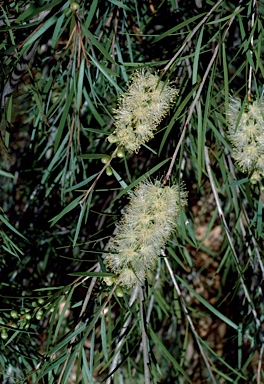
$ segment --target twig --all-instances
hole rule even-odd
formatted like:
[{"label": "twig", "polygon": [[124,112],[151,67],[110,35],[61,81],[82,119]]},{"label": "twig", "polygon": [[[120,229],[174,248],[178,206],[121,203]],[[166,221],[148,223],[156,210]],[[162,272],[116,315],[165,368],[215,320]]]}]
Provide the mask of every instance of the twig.
[{"label": "twig", "polygon": [[241,269],[239,262],[239,259],[236,253],[231,236],[228,226],[225,219],[224,213],[222,209],[218,193],[216,188],[211,169],[208,149],[205,145],[205,159],[206,167],[208,174],[208,175],[214,196],[218,212],[218,214],[224,226],[228,241],[234,257],[238,271],[240,283],[241,283],[245,296],[251,308],[258,329],[261,329],[261,325],[251,299],[246,286],[245,285]]},{"label": "twig", "polygon": [[[91,280],[91,283],[87,292],[85,299],[83,303],[79,317],[79,320],[74,329],[75,332],[80,326],[82,318],[82,316],[86,309],[93,289],[96,283],[97,279],[97,277],[93,277]],[[75,341],[77,336],[76,336],[72,338],[70,342],[70,346],[67,351],[68,357],[65,361],[61,372],[58,380],[58,384],[60,384],[62,381],[63,376],[68,364],[69,358],[70,360],[70,355],[72,350],[74,341]],[[97,272],[101,271],[100,270],[100,267],[99,262],[95,270]],[[75,289],[77,285],[80,285],[78,283],[75,287]]]},{"label": "twig", "polygon": [[[146,317],[146,323],[149,323],[151,315],[153,309],[155,297],[154,299],[154,294],[152,294],[150,298],[147,312]],[[157,272],[155,278],[155,282],[153,288],[155,291],[159,283],[160,273],[160,267],[158,267]],[[140,360],[141,358],[142,348],[143,350],[142,340],[135,360],[136,365]],[[133,368],[132,372],[132,376],[133,378],[136,372],[136,368]]]},{"label": "twig", "polygon": [[[125,322],[121,330],[118,343],[117,344],[115,350],[116,353],[114,358],[109,369],[110,372],[114,371],[118,364],[119,359],[121,351],[121,346],[125,338],[127,329],[132,319],[132,315],[130,315]],[[138,296],[138,292],[139,288],[138,285],[136,285],[131,295],[129,302],[129,307],[132,307],[135,301]],[[107,379],[106,384],[110,384],[111,383],[111,379],[113,375],[112,375]]]},{"label": "twig", "polygon": [[[250,65],[249,69],[248,86],[248,101],[250,104],[251,100],[252,80],[253,67]],[[253,29],[255,20],[256,6],[256,0],[253,0],[252,8],[253,7],[251,22],[251,30]],[[250,53],[251,57],[253,56],[254,38],[252,34],[250,45],[251,43],[250,49]]]},{"label": "twig", "polygon": [[[218,43],[215,48],[213,55],[210,61],[200,84],[196,95],[192,103],[190,108],[189,113],[185,122],[181,136],[172,157],[169,168],[164,180],[164,184],[168,181],[172,172],[173,166],[175,162],[177,154],[181,145],[193,113],[202,91],[205,82],[218,53],[220,44]],[[220,0],[218,2],[198,25],[194,30],[189,39],[191,38],[198,29],[206,20],[215,8],[217,6],[220,4]],[[239,2],[239,6],[235,9],[234,16],[230,20],[223,36],[223,42],[229,30],[237,12],[241,6]],[[182,46],[175,56],[178,55],[184,48]],[[163,71],[167,70],[168,64]],[[176,58],[174,57],[170,62],[174,59]],[[186,42],[187,43],[188,39]]]},{"label": "twig", "polygon": [[166,256],[163,250],[162,252],[161,252],[164,257],[165,263],[168,269],[174,286],[178,296],[181,301],[182,306],[186,317],[190,325],[193,334],[195,338],[202,356],[210,376],[211,381],[209,381],[213,384],[216,384],[216,382],[213,374],[207,357],[200,343],[199,337],[196,331],[191,318],[189,314],[184,300],[178,285],[175,278],[171,267],[167,257]]},{"label": "twig", "polygon": [[108,162],[107,162],[99,173],[89,189],[86,192],[83,198],[80,202],[80,205],[82,205],[86,200],[89,195],[89,194],[92,190],[98,181],[105,170],[110,164],[112,160],[117,152],[119,148],[119,145],[112,154]]},{"label": "twig", "polygon": [[223,1],[224,0],[219,0],[212,8],[207,14],[201,21],[194,29],[191,34],[187,37],[185,41],[180,48],[169,62],[162,71],[163,74],[166,73],[172,64],[189,43],[190,42],[192,38],[199,29],[206,21],[208,18],[213,12]]},{"label": "twig", "polygon": [[150,384],[150,376],[149,365],[148,346],[148,340],[145,328],[145,320],[143,304],[144,302],[144,297],[142,287],[141,285],[139,288],[139,297],[140,311],[141,321],[142,341],[143,352],[144,370],[144,374],[145,384]]},{"label": "twig", "polygon": [[262,344],[259,356],[258,364],[257,375],[257,384],[259,384],[264,383],[261,380],[261,375],[263,372],[262,368],[263,362],[263,356],[264,348],[264,344]]},{"label": "twig", "polygon": [[188,116],[185,122],[182,133],[171,160],[169,168],[167,173],[165,177],[165,181],[168,181],[172,172],[173,167],[176,159],[176,157],[181,145],[190,121],[195,108],[198,101],[205,82],[207,78],[209,72],[215,60],[217,53],[218,53],[219,45],[217,45],[215,49],[214,53],[209,63],[204,75],[197,92],[196,96],[191,105]]}]

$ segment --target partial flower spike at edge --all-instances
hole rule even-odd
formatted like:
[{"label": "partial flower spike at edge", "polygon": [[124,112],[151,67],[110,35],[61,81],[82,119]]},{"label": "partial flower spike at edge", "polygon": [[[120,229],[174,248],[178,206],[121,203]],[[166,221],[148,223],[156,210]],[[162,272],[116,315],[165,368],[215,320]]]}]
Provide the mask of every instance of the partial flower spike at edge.
[{"label": "partial flower spike at edge", "polygon": [[166,243],[171,233],[175,228],[180,209],[187,204],[187,194],[182,187],[176,186],[162,186],[161,182],[157,181],[155,183],[147,182],[141,183],[131,195],[131,200],[126,208],[120,223],[117,227],[116,233],[109,243],[109,251],[106,257],[106,264],[118,277],[120,284],[128,288],[133,286],[138,282],[143,282],[146,276],[147,271],[155,268],[157,259],[160,254],[161,249]]},{"label": "partial flower spike at edge", "polygon": [[139,70],[134,73],[128,86],[128,90],[120,97],[118,109],[114,110],[115,120],[115,131],[107,138],[111,143],[118,142],[131,152],[137,153],[141,145],[154,137],[153,133],[161,121],[167,114],[175,98],[180,91],[163,82],[158,75],[150,73],[150,70]]},{"label": "partial flower spike at edge", "polygon": [[247,172],[249,173],[253,171],[253,175],[251,177],[251,182],[259,180],[264,176],[264,100],[261,98],[253,102],[253,104],[248,105],[243,112],[239,121],[238,120],[241,108],[241,101],[237,98],[230,98],[229,108],[227,113],[229,128],[229,138],[233,146],[233,158],[237,161],[243,172]]}]

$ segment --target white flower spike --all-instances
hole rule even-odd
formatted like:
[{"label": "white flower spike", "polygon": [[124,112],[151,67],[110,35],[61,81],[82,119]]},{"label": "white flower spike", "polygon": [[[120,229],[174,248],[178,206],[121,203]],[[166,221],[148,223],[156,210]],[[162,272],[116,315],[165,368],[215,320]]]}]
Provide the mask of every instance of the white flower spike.
[{"label": "white flower spike", "polygon": [[114,110],[115,120],[115,131],[107,138],[111,143],[118,142],[122,144],[125,148],[131,152],[137,152],[142,144],[154,137],[153,132],[161,121],[169,111],[171,105],[180,91],[163,82],[158,75],[150,73],[150,70],[139,70],[134,73],[128,86],[128,91],[121,96],[118,108]]},{"label": "white flower spike", "polygon": [[176,221],[180,210],[187,202],[187,194],[180,186],[162,186],[161,182],[157,181],[155,183],[147,182],[141,183],[131,195],[131,200],[126,208],[120,223],[117,227],[116,235],[109,241],[109,252],[106,256],[106,263],[113,273],[119,276],[120,284],[128,288],[133,286],[138,282],[143,282],[146,276],[147,271],[155,268],[156,262],[161,250],[169,236],[176,226]]},{"label": "white flower spike", "polygon": [[262,98],[253,102],[253,104],[247,106],[243,112],[239,121],[238,118],[241,108],[241,101],[237,98],[230,98],[229,108],[227,114],[229,129],[228,135],[233,147],[233,158],[237,161],[243,172],[250,172],[254,171],[250,181],[254,182],[264,176],[264,101]]}]

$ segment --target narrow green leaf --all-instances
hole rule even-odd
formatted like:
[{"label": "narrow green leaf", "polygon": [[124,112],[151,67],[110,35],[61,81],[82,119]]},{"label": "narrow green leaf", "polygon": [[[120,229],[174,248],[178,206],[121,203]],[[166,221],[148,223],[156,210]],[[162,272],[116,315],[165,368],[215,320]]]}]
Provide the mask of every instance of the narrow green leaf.
[{"label": "narrow green leaf", "polygon": [[204,159],[204,155],[205,137],[205,133],[203,130],[203,121],[201,103],[199,100],[197,103],[197,162],[198,180],[198,184],[200,187],[201,183],[202,175],[204,167],[203,163]]},{"label": "narrow green leaf", "polygon": [[259,199],[258,203],[257,216],[257,234],[259,238],[263,232],[263,206],[262,195]]},{"label": "narrow green leaf", "polygon": [[106,123],[105,122],[101,116],[96,109],[93,103],[86,90],[85,88],[83,91],[85,99],[91,112],[101,127],[105,126]]},{"label": "narrow green leaf", "polygon": [[104,154],[82,154],[77,156],[79,157],[77,158],[90,159],[100,159],[105,156],[107,155]]},{"label": "narrow green leaf", "polygon": [[93,192],[92,190],[88,197],[87,201],[81,206],[81,211],[79,216],[78,221],[76,228],[75,235],[73,241],[73,247],[75,246],[79,235],[80,230],[84,215],[86,212],[86,220],[87,222],[88,213],[90,209],[90,205],[92,200]]},{"label": "narrow green leaf", "polygon": [[86,349],[82,348],[82,360],[83,364],[82,365],[82,369],[84,384],[91,384],[92,382],[92,375],[90,370],[89,369],[87,361],[87,357],[85,353],[85,350]]},{"label": "narrow green leaf", "polygon": [[200,302],[216,316],[223,321],[236,330],[240,329],[239,328],[234,322],[229,319],[215,308],[206,300],[195,291],[191,286],[187,284],[187,282],[179,277],[180,276],[175,275],[176,279],[178,279]]},{"label": "narrow green leaf", "polygon": [[109,0],[109,2],[114,3],[112,4],[116,5],[121,8],[127,11],[131,11],[132,13],[132,11],[128,6],[117,0]]},{"label": "narrow green leaf", "polygon": [[73,272],[75,273],[70,273],[67,275],[72,276],[81,276],[98,277],[112,277],[116,275],[112,273],[102,272]]},{"label": "narrow green leaf", "polygon": [[83,195],[80,195],[64,208],[60,214],[57,215],[52,219],[48,221],[51,222],[51,227],[55,225],[63,216],[72,210],[78,205],[80,201],[83,197]]},{"label": "narrow green leaf", "polygon": [[167,127],[165,132],[163,135],[162,140],[160,145],[158,154],[160,155],[168,136],[173,127],[175,127],[175,123],[177,119],[186,106],[189,101],[192,97],[195,92],[196,92],[197,86],[196,86],[189,92],[185,98],[177,108],[173,116],[171,117],[170,122]]},{"label": "narrow green leaf", "polygon": [[108,361],[108,353],[107,344],[106,329],[105,318],[103,314],[102,313],[101,320],[101,333],[102,347],[104,355],[106,362]]},{"label": "narrow green leaf", "polygon": [[62,310],[60,312],[58,320],[55,331],[54,330],[53,343],[55,343],[56,342],[58,334],[59,333],[62,322],[64,320],[64,316],[67,309],[68,309],[73,292],[75,287],[73,286],[70,291],[67,295],[67,299],[62,302],[63,306]]},{"label": "narrow green leaf", "polygon": [[113,173],[116,179],[123,189],[128,187],[127,183],[123,180],[121,176],[111,167]]},{"label": "narrow green leaf", "polygon": [[67,95],[66,102],[63,112],[60,122],[57,132],[54,145],[54,152],[56,153],[57,150],[59,146],[62,135],[63,129],[65,128],[66,122],[72,102],[74,92],[74,88],[72,84],[69,94]]},{"label": "narrow green leaf", "polygon": [[165,315],[169,317],[171,312],[169,306],[166,302],[162,295],[161,295],[159,291],[158,291],[152,287],[151,286],[151,291],[154,296],[155,300],[157,303],[159,307],[164,313]]},{"label": "narrow green leaf", "polygon": [[11,173],[1,170],[0,171],[0,175],[4,177],[13,178],[14,178],[14,174],[13,176]]},{"label": "narrow green leaf", "polygon": [[145,173],[129,185],[115,197],[114,201],[120,198],[121,197],[133,188],[142,181],[150,176],[154,173],[171,159],[166,159],[154,167],[148,172]]},{"label": "narrow green leaf", "polygon": [[91,176],[79,183],[74,185],[74,186],[71,187],[66,189],[65,191],[64,189],[64,193],[66,193],[70,192],[74,190],[76,190],[86,185],[91,181],[96,178],[96,176],[99,174],[95,174]]},{"label": "narrow green leaf", "polygon": [[113,75],[116,76],[118,75],[112,72],[114,71],[111,71],[101,63],[94,58],[90,55],[89,56],[90,58],[93,63],[94,63],[95,67],[99,69],[100,71],[116,89],[119,93],[122,93],[122,90],[118,85],[113,79]]},{"label": "narrow green leaf", "polygon": [[206,14],[204,13],[199,13],[199,14],[191,18],[189,18],[183,22],[165,32],[155,39],[154,38],[153,44],[168,36],[170,36],[178,31],[179,31],[185,27],[186,27],[191,23],[195,21],[200,18],[201,18]]},{"label": "narrow green leaf", "polygon": [[76,349],[72,351],[69,360],[68,359],[67,364],[64,373],[61,383],[62,384],[67,384],[69,383],[68,379],[71,373],[75,362],[78,357],[79,351],[80,350]]},{"label": "narrow green leaf", "polygon": [[226,54],[226,46],[224,42],[222,44],[222,60],[224,79],[224,86],[225,104],[225,111],[229,110],[228,109],[229,99],[229,86],[228,75],[229,77],[228,70],[228,66]]},{"label": "narrow green leaf", "polygon": [[85,69],[85,59],[83,58],[81,62],[79,73],[77,88],[76,106],[77,110],[79,111],[81,105],[83,90],[84,71]]},{"label": "narrow green leaf", "polygon": [[89,11],[86,18],[85,22],[85,26],[87,30],[88,29],[96,11],[98,8],[98,0],[93,0],[93,1],[89,9]]},{"label": "narrow green leaf", "polygon": [[148,330],[153,341],[157,347],[159,351],[163,353],[169,360],[173,365],[176,370],[178,370],[189,383],[192,383],[192,381],[184,370],[175,359],[160,340],[152,329],[150,325],[148,326]]},{"label": "narrow green leaf", "polygon": [[[47,180],[51,174],[52,170],[62,162],[64,161],[64,157],[63,154],[64,154],[66,150],[65,147],[69,137],[69,133],[66,134],[64,139],[57,151],[53,157],[48,167],[46,168],[42,177],[41,184],[44,184]],[[46,195],[47,197],[47,193],[46,191]]]},{"label": "narrow green leaf", "polygon": [[26,241],[28,242],[30,241],[26,239],[21,233],[17,231],[15,227],[13,227],[13,226],[1,213],[0,216],[0,221],[1,221],[13,232],[22,238]]},{"label": "narrow green leaf", "polygon": [[81,27],[84,33],[89,39],[94,46],[102,53],[105,58],[113,64],[115,64],[115,62],[108,52],[106,50],[102,44],[98,41],[97,37],[96,37],[86,28],[84,24],[81,24]]},{"label": "narrow green leaf", "polygon": [[36,31],[28,41],[24,44],[24,48],[25,48],[31,45],[40,37],[57,21],[57,17],[58,16],[54,15],[46,21],[41,27],[40,29]]},{"label": "narrow green leaf", "polygon": [[196,45],[194,59],[193,63],[192,80],[192,85],[194,85],[197,83],[197,79],[199,63],[200,58],[201,54],[201,46],[203,37],[204,27],[203,25],[202,27],[199,34],[199,36]]}]

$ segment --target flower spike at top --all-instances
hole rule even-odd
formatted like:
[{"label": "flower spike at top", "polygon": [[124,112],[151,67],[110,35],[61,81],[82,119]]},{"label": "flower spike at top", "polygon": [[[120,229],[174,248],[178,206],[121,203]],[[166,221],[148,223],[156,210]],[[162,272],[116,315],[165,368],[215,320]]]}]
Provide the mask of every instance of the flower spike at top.
[{"label": "flower spike at top", "polygon": [[157,181],[154,184],[150,182],[142,182],[131,195],[130,204],[126,207],[125,212],[120,223],[117,227],[116,234],[109,242],[109,252],[106,256],[106,262],[112,271],[119,276],[120,285],[121,284],[129,288],[137,283],[143,281],[148,270],[155,268],[156,261],[160,253],[161,249],[165,244],[167,239],[175,227],[180,208],[186,204],[186,193],[180,186],[162,186],[161,182]]},{"label": "flower spike at top", "polygon": [[151,74],[149,70],[141,70],[134,73],[129,84],[127,92],[122,95],[118,107],[114,112],[115,118],[115,131],[107,138],[111,142],[119,142],[127,148],[131,152],[137,152],[142,144],[153,138],[153,132],[163,118],[168,112],[171,105],[179,91],[168,84],[160,80],[159,76],[155,74]]},{"label": "flower spike at top", "polygon": [[[241,114],[241,101],[237,98],[230,98],[229,108],[227,113],[229,128],[229,137],[233,147],[233,158],[237,161],[243,172],[250,172],[254,171],[251,180],[253,182],[260,179],[261,176],[264,176],[264,101],[262,98],[247,106],[243,113]],[[238,116],[242,114],[240,119],[238,122]]]}]

